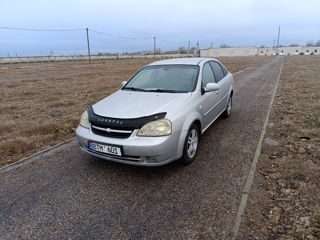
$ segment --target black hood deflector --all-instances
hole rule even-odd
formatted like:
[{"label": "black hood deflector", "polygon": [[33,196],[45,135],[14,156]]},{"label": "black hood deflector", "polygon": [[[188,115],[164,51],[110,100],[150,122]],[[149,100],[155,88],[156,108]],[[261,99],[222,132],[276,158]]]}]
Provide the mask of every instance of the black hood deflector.
[{"label": "black hood deflector", "polygon": [[144,125],[149,122],[164,118],[166,114],[166,112],[164,112],[148,116],[138,117],[140,118],[127,119],[123,119],[113,118],[102,116],[95,114],[92,107],[88,107],[88,112],[89,122],[94,125],[100,127],[106,128],[121,129],[129,129],[127,130],[135,129],[139,129]]}]

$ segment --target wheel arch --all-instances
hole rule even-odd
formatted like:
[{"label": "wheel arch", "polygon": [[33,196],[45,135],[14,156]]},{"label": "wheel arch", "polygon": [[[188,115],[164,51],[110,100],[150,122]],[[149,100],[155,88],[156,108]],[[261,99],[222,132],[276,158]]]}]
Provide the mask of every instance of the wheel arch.
[{"label": "wheel arch", "polygon": [[190,126],[193,124],[194,124],[198,127],[200,135],[199,137],[201,138],[201,123],[199,119],[196,119]]},{"label": "wheel arch", "polygon": [[177,152],[177,155],[179,158],[182,157],[185,140],[187,136],[187,134],[192,124],[196,124],[199,129],[200,137],[201,138],[202,127],[201,118],[200,114],[197,112],[195,112],[189,115],[188,116],[184,122],[183,125],[180,135]]}]

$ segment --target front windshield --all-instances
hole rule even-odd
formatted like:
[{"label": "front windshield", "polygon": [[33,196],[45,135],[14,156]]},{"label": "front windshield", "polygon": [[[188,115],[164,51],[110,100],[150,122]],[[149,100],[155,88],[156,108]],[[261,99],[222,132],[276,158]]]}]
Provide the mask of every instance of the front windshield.
[{"label": "front windshield", "polygon": [[127,84],[123,89],[141,91],[171,92],[190,92],[195,89],[199,68],[198,66],[190,65],[159,65],[157,66],[148,66],[144,68],[135,75]]}]

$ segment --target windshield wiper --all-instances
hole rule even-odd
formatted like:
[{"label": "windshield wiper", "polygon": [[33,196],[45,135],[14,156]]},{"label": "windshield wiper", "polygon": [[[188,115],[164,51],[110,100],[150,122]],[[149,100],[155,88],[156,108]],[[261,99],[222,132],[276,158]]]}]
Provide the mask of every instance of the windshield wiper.
[{"label": "windshield wiper", "polygon": [[147,91],[144,89],[132,87],[126,87],[122,89],[126,89],[134,91]]},{"label": "windshield wiper", "polygon": [[171,93],[183,93],[188,91],[180,91],[163,89],[157,88],[159,89],[146,89],[131,87],[126,87],[122,89],[126,89],[134,91],[152,92],[156,92]]},{"label": "windshield wiper", "polygon": [[153,89],[148,91],[157,92],[172,93],[179,93],[184,91],[169,90],[165,89]]}]

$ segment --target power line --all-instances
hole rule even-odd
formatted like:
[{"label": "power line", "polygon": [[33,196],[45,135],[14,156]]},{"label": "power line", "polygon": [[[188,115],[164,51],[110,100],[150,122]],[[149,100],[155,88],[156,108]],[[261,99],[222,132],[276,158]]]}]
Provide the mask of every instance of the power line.
[{"label": "power line", "polygon": [[[9,30],[24,31],[45,32],[67,32],[84,31],[86,32],[88,49],[89,61],[90,61],[89,31],[98,34],[118,39],[137,40],[153,40],[154,46],[154,52],[156,52],[157,51],[156,46],[156,38],[154,37],[140,37],[117,35],[92,29],[88,28],[84,28],[66,29],[55,29],[35,28],[26,28],[14,27],[0,26],[0,30]],[[188,43],[185,42],[178,42],[169,40],[169,41],[162,39],[157,38],[157,40],[164,43],[170,45],[175,44],[184,45]],[[188,48],[190,48],[190,42],[189,40],[188,45],[189,43]]]},{"label": "power line", "polygon": [[[0,29],[10,30],[29,31],[51,32],[58,32],[77,31],[81,31],[86,30],[86,28],[70,29],[44,29],[26,28],[22,28],[10,27],[0,26]],[[155,38],[153,37],[132,37],[117,35],[112,34],[96,30],[88,28],[88,31],[90,31],[98,34],[105,35],[110,37],[123,39],[134,40],[151,40]],[[169,43],[173,43],[173,42],[161,39],[157,39],[163,42]]]},{"label": "power line", "polygon": [[[65,31],[81,31],[86,30],[86,28],[72,29],[42,29],[26,28],[22,28],[8,27],[0,26],[0,29],[12,30],[29,31],[46,31],[50,32]],[[153,37],[144,38],[130,37],[115,35],[108,33],[103,32],[91,29],[88,28],[89,31],[104,35],[110,36],[110,37],[126,39],[135,40],[139,40],[143,39],[148,40],[153,39]]]},{"label": "power line", "polygon": [[30,31],[44,31],[53,32],[62,31],[60,32],[69,31],[80,31],[85,30],[84,28],[80,29],[41,29],[25,28],[20,28],[6,27],[0,26],[0,29],[13,30]]},{"label": "power line", "polygon": [[89,31],[104,35],[116,38],[119,38],[133,40],[149,40],[154,38],[152,37],[145,38],[129,37],[123,36],[110,34],[108,33],[103,32],[94,30],[93,29],[89,29]]}]

